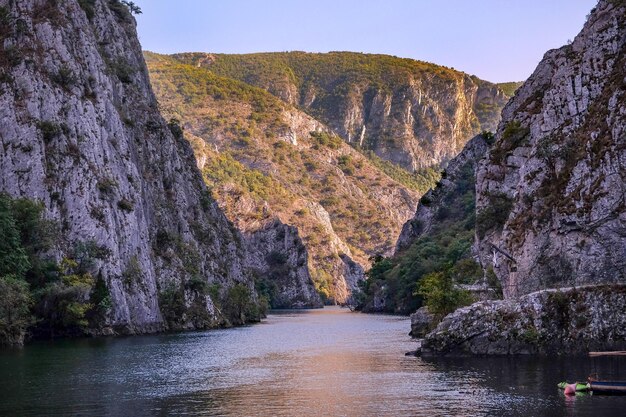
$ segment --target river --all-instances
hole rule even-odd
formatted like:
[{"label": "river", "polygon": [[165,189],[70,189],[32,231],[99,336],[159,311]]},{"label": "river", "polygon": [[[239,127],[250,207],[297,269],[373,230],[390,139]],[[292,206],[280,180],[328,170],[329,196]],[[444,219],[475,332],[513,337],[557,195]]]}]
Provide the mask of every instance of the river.
[{"label": "river", "polygon": [[63,340],[33,343],[20,350],[0,351],[0,416],[64,416],[68,415],[153,416],[179,415],[192,416],[496,416],[599,416],[626,415],[626,397],[608,397],[585,395],[567,398],[555,386],[562,379],[582,379],[595,372],[605,377],[626,377],[626,361],[619,358],[587,359],[487,358],[427,360],[403,355],[416,347],[408,335],[409,321],[402,317],[361,314],[338,308],[326,308],[322,310],[273,312],[262,324],[238,328],[174,334],[100,339]]}]

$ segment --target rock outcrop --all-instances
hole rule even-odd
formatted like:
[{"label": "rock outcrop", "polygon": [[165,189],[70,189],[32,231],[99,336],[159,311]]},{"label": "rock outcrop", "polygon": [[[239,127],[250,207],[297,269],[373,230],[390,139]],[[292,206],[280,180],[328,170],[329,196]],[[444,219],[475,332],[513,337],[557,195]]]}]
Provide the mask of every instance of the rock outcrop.
[{"label": "rock outcrop", "polygon": [[256,282],[266,287],[262,289],[268,297],[272,308],[319,308],[323,307],[322,301],[312,281],[308,267],[308,254],[296,227],[283,224],[280,220],[276,219],[252,233],[243,235],[246,241],[246,266],[251,269],[256,276]]},{"label": "rock outcrop", "polygon": [[569,45],[547,52],[535,71],[504,109],[493,148],[479,169],[477,180],[477,225],[481,260],[485,267],[492,266],[503,287],[505,297],[514,297],[544,288],[563,286],[626,281],[626,6],[623,1],[601,0],[590,15],[582,31]]},{"label": "rock outcrop", "polygon": [[[254,294],[253,282],[244,271],[244,247],[239,234],[228,221],[208,192],[196,167],[191,147],[181,136],[172,133],[158,111],[135,30],[135,22],[126,6],[117,0],[62,1],[42,0],[0,0],[0,191],[39,200],[44,204],[46,217],[57,222],[62,242],[53,254],[59,259],[78,242],[93,241],[107,256],[95,262],[92,273],[105,279],[112,303],[101,332],[134,333],[152,332],[174,327],[183,328],[211,326],[216,322],[213,299],[207,294],[192,289],[191,281],[217,285],[224,289],[241,282]],[[168,325],[159,297],[164,288],[180,293],[185,311]]]},{"label": "rock outcrop", "polygon": [[460,152],[467,140],[483,130],[491,131],[496,128],[501,110],[509,98],[498,86],[456,70],[424,62],[388,56],[343,52],[321,54],[290,52],[241,55],[207,54],[176,54],[176,59],[206,68],[219,75],[239,80],[265,89],[282,100],[298,107],[327,125],[348,143],[372,151],[380,157],[412,171],[446,162]]},{"label": "rock outcrop", "polygon": [[622,350],[626,348],[626,285],[602,285],[558,290],[544,290],[526,295],[517,300],[483,301],[461,309],[449,315],[422,341],[421,355],[508,355],[537,354],[552,355],[556,354],[571,355],[584,354],[591,351]]},{"label": "rock outcrop", "polygon": [[410,335],[415,338],[419,338],[423,337],[430,331],[435,323],[435,319],[434,315],[429,312],[428,307],[425,306],[420,308],[414,313],[410,315],[411,323],[411,330]]},{"label": "rock outcrop", "polygon": [[[478,163],[486,154],[493,136],[486,132],[469,141],[462,152],[450,162],[436,186],[421,198],[414,217],[405,223],[396,245],[395,254],[390,258],[379,257],[369,272],[364,296],[360,298],[359,308],[365,312],[390,312],[398,314],[410,314],[422,305],[422,297],[416,294],[416,284],[429,275],[444,273],[452,276],[456,284],[484,284],[483,272],[476,260],[476,255],[473,250],[475,218],[475,177]],[[469,287],[483,289],[484,285],[470,285]]]}]

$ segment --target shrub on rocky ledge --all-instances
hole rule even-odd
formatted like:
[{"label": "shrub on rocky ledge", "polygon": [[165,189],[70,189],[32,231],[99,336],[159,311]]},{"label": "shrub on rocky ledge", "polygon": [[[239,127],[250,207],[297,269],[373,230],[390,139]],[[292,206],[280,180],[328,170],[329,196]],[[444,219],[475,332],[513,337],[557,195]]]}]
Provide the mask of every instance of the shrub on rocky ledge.
[{"label": "shrub on rocky ledge", "polygon": [[513,202],[511,198],[505,194],[497,193],[489,196],[489,205],[478,212],[476,218],[476,229],[479,237],[484,237],[487,231],[502,227],[505,223],[513,206]]},{"label": "shrub on rocky ledge", "polygon": [[424,298],[424,303],[432,314],[439,319],[461,307],[471,304],[473,300],[469,292],[457,286],[452,276],[451,270],[445,270],[443,271],[435,272],[428,274],[422,278],[418,285],[417,293]]},{"label": "shrub on rocky ledge", "polygon": [[26,330],[33,322],[33,318],[30,313],[30,308],[33,302],[29,289],[28,283],[22,279],[12,275],[0,276],[0,293],[2,296],[0,299],[0,345],[18,345],[22,343],[25,337]]},{"label": "shrub on rocky ledge", "polygon": [[171,328],[176,328],[178,325],[186,310],[184,291],[180,288],[173,284],[171,284],[159,292],[159,305],[161,313],[168,324]]},{"label": "shrub on rocky ledge", "polygon": [[225,312],[232,324],[242,324],[253,321],[259,321],[264,314],[265,316],[268,307],[265,299],[265,303],[257,303],[254,299],[251,291],[246,285],[239,283],[232,287],[227,291],[225,300],[223,304],[225,305]]},{"label": "shrub on rocky ledge", "polygon": [[329,134],[325,132],[317,132],[311,131],[310,135],[313,140],[313,147],[317,149],[321,147],[326,147],[332,149],[339,149],[343,143],[342,139],[335,135]]},{"label": "shrub on rocky ledge", "polygon": [[134,209],[134,204],[130,201],[126,199],[121,199],[123,200],[118,201],[117,206],[121,209],[128,212],[132,212]]}]

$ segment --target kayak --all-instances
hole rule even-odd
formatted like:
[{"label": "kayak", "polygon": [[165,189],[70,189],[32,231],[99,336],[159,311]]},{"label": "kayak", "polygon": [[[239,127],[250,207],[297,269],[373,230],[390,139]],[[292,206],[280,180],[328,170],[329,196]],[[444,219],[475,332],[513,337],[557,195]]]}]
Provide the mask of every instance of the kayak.
[{"label": "kayak", "polygon": [[576,385],[573,387],[575,392],[587,392],[591,389],[590,388],[589,384],[585,383],[577,382],[573,384],[568,384],[567,382],[562,382],[558,384],[558,388],[564,389],[569,385],[569,386]]},{"label": "kayak", "polygon": [[558,383],[559,388],[564,390],[566,395],[573,395],[576,393],[581,393],[592,392],[593,394],[600,395],[604,394],[607,395],[611,394],[614,395],[626,395],[626,381],[599,381],[590,379],[588,383],[577,382],[572,384],[565,382]]}]

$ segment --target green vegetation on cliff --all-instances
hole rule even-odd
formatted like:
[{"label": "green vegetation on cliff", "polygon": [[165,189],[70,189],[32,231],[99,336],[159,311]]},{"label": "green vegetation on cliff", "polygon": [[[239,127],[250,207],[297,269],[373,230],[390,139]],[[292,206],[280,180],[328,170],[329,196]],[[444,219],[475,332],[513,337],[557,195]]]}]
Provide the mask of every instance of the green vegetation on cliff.
[{"label": "green vegetation on cliff", "polygon": [[[277,129],[285,126],[281,120],[280,114],[285,107],[284,103],[264,90],[242,82],[217,75],[213,72],[206,69],[184,64],[168,57],[146,52],[145,57],[150,67],[150,72],[153,80],[158,80],[157,91],[168,94],[160,97],[161,101],[167,101],[168,108],[163,110],[169,113],[179,113],[188,107],[199,107],[205,105],[208,97],[218,103],[246,103],[250,108],[251,112],[247,116],[249,122],[262,123],[269,123],[272,128]],[[245,120],[240,123],[229,127],[233,133],[244,138],[248,137],[254,133],[254,123],[245,123],[249,125],[244,127]],[[228,123],[228,116],[221,111],[209,120],[213,127],[218,127]]]},{"label": "green vegetation on cliff", "polygon": [[511,82],[499,83],[497,84],[498,86],[507,96],[512,97],[520,86],[523,85],[523,81],[519,81],[521,82]]},{"label": "green vegetation on cliff", "polygon": [[[421,296],[424,300],[424,304],[428,307],[428,311],[434,315],[437,319],[441,319],[458,308],[472,303],[473,299],[468,291],[458,287],[458,281],[455,276],[465,279],[470,278],[478,278],[482,273],[480,266],[471,260],[465,259],[457,262],[453,268],[445,267],[438,271],[430,273],[422,277],[418,285],[417,295]],[[476,275],[461,275],[467,272]],[[465,268],[471,269],[466,272]]]},{"label": "green vegetation on cliff", "polygon": [[83,334],[89,326],[96,327],[111,304],[108,291],[102,279],[93,277],[90,272],[94,258],[106,258],[108,252],[92,242],[77,242],[69,255],[57,263],[55,259],[45,255],[56,243],[57,235],[55,224],[43,218],[43,207],[40,203],[26,199],[14,199],[0,193],[0,236],[4,236],[0,244],[0,337],[0,344],[17,345],[22,344],[28,331],[36,334],[52,336]]},{"label": "green vegetation on cliff", "polygon": [[196,65],[205,65],[218,75],[243,81],[252,85],[264,84],[268,86],[273,84],[282,83],[287,80],[300,87],[308,83],[331,84],[334,80],[341,79],[350,82],[370,81],[379,87],[390,91],[405,80],[407,74],[433,74],[445,79],[454,79],[460,73],[453,69],[431,63],[381,54],[367,54],[351,52],[310,53],[295,51],[293,52],[260,53],[239,55],[219,54],[179,54],[173,55],[179,60]]},{"label": "green vegetation on cliff", "polygon": [[367,150],[366,155],[373,165],[374,165],[394,180],[408,188],[424,194],[434,186],[441,177],[440,169],[435,167],[423,169],[417,172],[410,172],[388,161],[382,159],[372,152]]},{"label": "green vegetation on cliff", "polygon": [[468,162],[456,176],[454,184],[444,187],[439,186],[423,198],[421,204],[434,210],[431,228],[419,236],[406,250],[391,258],[377,257],[371,269],[367,272],[368,278],[364,283],[359,308],[368,311],[382,310],[388,312],[408,314],[420,307],[426,297],[426,303],[434,313],[441,316],[470,301],[467,293],[456,288],[456,284],[465,284],[472,283],[482,276],[482,271],[478,264],[470,258],[475,226],[475,183],[473,167]]},{"label": "green vegetation on cliff", "polygon": [[[483,130],[495,130],[503,107],[509,96],[497,85],[453,69],[426,62],[383,55],[348,52],[308,53],[295,51],[279,53],[262,53],[238,55],[199,53],[187,53],[172,55],[175,59],[193,66],[208,69],[214,74],[264,89],[287,104],[293,105],[328,126],[346,142],[372,152],[380,157],[411,171],[426,168],[452,159],[469,138]],[[507,91],[512,91],[513,86],[505,84]]]}]

